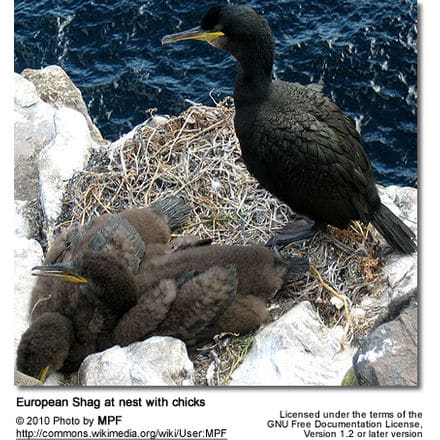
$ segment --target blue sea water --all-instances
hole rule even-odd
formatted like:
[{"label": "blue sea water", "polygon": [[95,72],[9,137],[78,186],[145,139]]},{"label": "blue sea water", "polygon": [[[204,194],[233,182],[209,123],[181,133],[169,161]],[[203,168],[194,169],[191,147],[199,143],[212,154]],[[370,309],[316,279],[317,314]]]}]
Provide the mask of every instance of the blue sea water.
[{"label": "blue sea water", "polygon": [[[20,72],[25,68],[40,68],[54,63],[62,66],[82,92],[92,117],[106,139],[113,140],[147,118],[149,109],[156,108],[158,113],[176,115],[189,106],[189,101],[207,104],[233,93],[235,62],[229,55],[201,42],[186,42],[162,47],[159,39],[164,35],[196,26],[205,9],[217,2],[154,0],[36,0],[32,2],[15,0],[15,71]],[[415,0],[314,0],[244,1],[236,0],[236,4],[248,4],[268,19],[276,40],[275,73],[279,79],[306,84],[313,82],[322,84],[325,91],[357,124],[380,183],[417,186],[417,4]]]}]

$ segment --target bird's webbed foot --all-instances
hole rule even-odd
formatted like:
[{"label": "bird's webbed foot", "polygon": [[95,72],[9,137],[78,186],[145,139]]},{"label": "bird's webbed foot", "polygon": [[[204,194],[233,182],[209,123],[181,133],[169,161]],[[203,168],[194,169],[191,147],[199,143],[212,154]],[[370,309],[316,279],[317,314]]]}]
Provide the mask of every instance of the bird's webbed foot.
[{"label": "bird's webbed foot", "polygon": [[57,371],[61,369],[69,353],[74,337],[73,323],[66,317],[58,313],[49,312],[43,314],[33,321],[31,325],[22,336],[17,351],[17,370],[28,375],[36,378],[44,382],[47,376],[50,372]]},{"label": "bird's webbed foot", "polygon": [[307,239],[313,237],[321,226],[321,225],[316,222],[308,217],[300,215],[296,215],[295,219],[287,224],[277,231],[274,237],[267,241],[266,246],[285,245],[293,242]]}]

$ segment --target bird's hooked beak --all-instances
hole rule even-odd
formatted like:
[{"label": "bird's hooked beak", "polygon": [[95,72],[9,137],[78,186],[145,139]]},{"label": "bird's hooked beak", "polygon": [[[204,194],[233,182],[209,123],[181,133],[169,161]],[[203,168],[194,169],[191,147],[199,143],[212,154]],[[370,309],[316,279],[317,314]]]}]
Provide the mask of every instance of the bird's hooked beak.
[{"label": "bird's hooked beak", "polygon": [[58,264],[49,265],[41,266],[36,266],[32,268],[32,275],[37,276],[41,276],[61,279],[70,282],[80,284],[85,284],[90,283],[88,279],[77,273],[70,263],[62,263]]},{"label": "bird's hooked beak", "polygon": [[196,27],[182,32],[164,36],[161,41],[162,44],[166,44],[173,43],[181,41],[190,40],[195,40],[206,41],[211,43],[218,38],[225,35],[222,31],[218,30],[204,30],[200,27]]}]

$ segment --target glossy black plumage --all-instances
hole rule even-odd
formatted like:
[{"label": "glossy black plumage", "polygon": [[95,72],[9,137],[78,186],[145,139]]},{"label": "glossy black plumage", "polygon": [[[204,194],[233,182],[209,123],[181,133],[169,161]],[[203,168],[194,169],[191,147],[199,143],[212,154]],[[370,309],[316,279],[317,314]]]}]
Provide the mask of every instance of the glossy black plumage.
[{"label": "glossy black plumage", "polygon": [[[164,37],[162,43],[168,43],[190,39],[203,40],[232,54],[238,60],[238,72],[234,91],[235,109],[235,130],[240,143],[243,159],[248,169],[265,188],[287,204],[297,213],[312,218],[319,226],[329,224],[343,229],[353,220],[372,222],[393,248],[400,252],[411,253],[416,250],[413,232],[380,201],[372,168],[352,120],[342,113],[340,109],[323,94],[320,87],[315,85],[306,86],[272,79],[274,41],[267,21],[245,6],[224,5],[210,8],[202,19],[200,28]],[[295,232],[297,239],[305,235]]]}]

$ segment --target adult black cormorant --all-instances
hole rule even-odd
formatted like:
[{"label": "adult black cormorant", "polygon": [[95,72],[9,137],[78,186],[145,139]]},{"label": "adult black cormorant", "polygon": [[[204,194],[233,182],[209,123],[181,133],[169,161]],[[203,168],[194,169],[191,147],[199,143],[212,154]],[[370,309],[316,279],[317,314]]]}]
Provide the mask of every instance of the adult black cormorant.
[{"label": "adult black cormorant", "polygon": [[[112,345],[112,331],[121,316],[137,303],[137,290],[134,275],[143,261],[150,257],[155,246],[168,244],[170,237],[170,228],[181,227],[190,210],[179,198],[169,197],[146,208],[132,208],[117,214],[106,214],[95,218],[82,227],[75,227],[60,233],[48,251],[43,266],[34,268],[34,274],[39,276],[32,292],[31,309],[31,326],[22,336],[17,353],[17,370],[42,380],[52,371],[72,372],[77,370],[81,362],[87,355],[104,349]],[[83,276],[70,275],[70,266],[75,267]]]},{"label": "adult black cormorant", "polygon": [[235,130],[240,143],[243,159],[248,169],[265,188],[287,204],[297,213],[309,217],[316,222],[312,228],[306,217],[298,230],[291,229],[290,241],[311,235],[317,226],[329,224],[344,229],[353,219],[372,223],[395,250],[405,253],[413,253],[416,249],[414,233],[380,201],[371,164],[363,148],[360,137],[352,121],[314,85],[306,86],[272,79],[274,42],[271,30],[266,20],[247,6],[222,5],[210,8],[202,18],[200,27],[163,37],[162,44],[192,39],[205,41],[232,54],[238,62],[238,72],[234,90],[235,110]]}]

